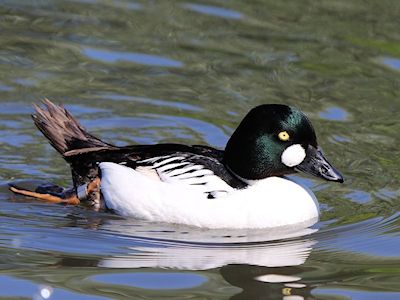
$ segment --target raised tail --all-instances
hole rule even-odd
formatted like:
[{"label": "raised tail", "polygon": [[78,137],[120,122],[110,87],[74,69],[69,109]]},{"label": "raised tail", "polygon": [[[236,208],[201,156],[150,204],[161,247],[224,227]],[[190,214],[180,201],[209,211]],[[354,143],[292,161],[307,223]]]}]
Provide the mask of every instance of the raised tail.
[{"label": "raised tail", "polygon": [[114,148],[114,146],[103,141],[87,132],[85,128],[79,124],[79,123],[63,106],[56,105],[47,99],[43,100],[44,108],[42,108],[35,104],[35,114],[32,115],[34,122],[38,129],[44,134],[55,149],[66,158],[73,152],[83,152],[98,149],[105,149]]}]

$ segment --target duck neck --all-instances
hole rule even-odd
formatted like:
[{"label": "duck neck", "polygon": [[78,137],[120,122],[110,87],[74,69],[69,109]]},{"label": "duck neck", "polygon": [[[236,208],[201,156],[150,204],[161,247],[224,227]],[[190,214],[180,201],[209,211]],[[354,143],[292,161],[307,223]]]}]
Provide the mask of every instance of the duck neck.
[{"label": "duck neck", "polygon": [[269,135],[249,135],[244,138],[240,136],[235,135],[236,131],[226,145],[224,156],[224,164],[233,174],[244,182],[248,183],[252,181],[258,180],[273,176],[279,176],[293,172],[281,163],[281,150],[279,147],[275,147]]}]

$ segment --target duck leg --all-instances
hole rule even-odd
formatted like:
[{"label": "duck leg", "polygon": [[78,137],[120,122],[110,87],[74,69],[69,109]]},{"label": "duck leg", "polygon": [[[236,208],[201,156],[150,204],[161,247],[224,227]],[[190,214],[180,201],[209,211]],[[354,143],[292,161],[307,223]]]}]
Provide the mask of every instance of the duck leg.
[{"label": "duck leg", "polygon": [[100,178],[96,177],[94,180],[87,184],[86,189],[85,198],[79,197],[75,191],[71,192],[70,191],[62,193],[63,194],[59,196],[48,193],[36,192],[17,188],[13,186],[10,186],[10,190],[15,193],[18,194],[31,197],[42,200],[54,203],[61,203],[71,205],[80,205],[81,200],[85,200],[89,197],[94,194],[98,194],[100,191]]},{"label": "duck leg", "polygon": [[46,201],[54,203],[62,203],[72,205],[79,205],[80,201],[76,195],[77,194],[64,198],[46,193],[40,193],[27,190],[19,189],[15,187],[11,186],[10,189],[14,193],[22,195],[27,196]]}]

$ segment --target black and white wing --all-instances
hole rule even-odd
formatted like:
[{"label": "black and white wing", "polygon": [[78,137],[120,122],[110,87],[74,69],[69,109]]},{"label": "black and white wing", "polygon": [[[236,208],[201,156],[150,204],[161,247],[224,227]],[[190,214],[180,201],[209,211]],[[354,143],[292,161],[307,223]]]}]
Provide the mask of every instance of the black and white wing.
[{"label": "black and white wing", "polygon": [[149,174],[148,170],[155,172],[159,179],[164,182],[174,184],[182,184],[194,186],[199,190],[207,195],[208,198],[214,198],[221,197],[228,194],[234,190],[238,186],[232,186],[226,182],[232,182],[232,175],[228,173],[223,164],[215,158],[189,153],[173,153],[175,154],[164,155],[136,161],[136,170],[145,173]]}]

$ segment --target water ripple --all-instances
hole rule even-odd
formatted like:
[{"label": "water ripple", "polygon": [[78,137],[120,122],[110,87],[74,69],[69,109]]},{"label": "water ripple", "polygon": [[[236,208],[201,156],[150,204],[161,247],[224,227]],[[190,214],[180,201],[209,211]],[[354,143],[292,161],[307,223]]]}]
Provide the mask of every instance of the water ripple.
[{"label": "water ripple", "polygon": [[391,300],[400,299],[400,292],[381,292],[363,291],[359,291],[348,289],[352,287],[339,287],[337,288],[318,288],[313,291],[313,294],[317,296],[330,295],[329,299],[339,299],[343,299],[344,296],[346,299],[359,300],[377,300],[375,299],[384,300]]},{"label": "water ripple", "polygon": [[176,289],[187,289],[202,285],[207,281],[206,277],[197,274],[185,273],[186,274],[169,272],[134,272],[136,273],[105,274],[94,276],[90,278],[92,280],[102,282],[109,284],[125,285],[129,286],[138,287],[144,289],[159,289],[163,290]]},{"label": "water ripple", "polygon": [[57,288],[53,289],[52,287],[44,285],[40,285],[36,283],[26,280],[4,275],[1,275],[0,278],[1,283],[0,297],[10,298],[42,300],[47,299],[53,299],[50,295],[54,295],[54,299],[72,299],[93,300],[99,300],[110,299],[105,297],[91,295],[87,295],[77,292],[73,292],[62,289]]},{"label": "water ripple", "polygon": [[142,64],[151,66],[155,66],[170,67],[179,68],[183,66],[182,62],[160,56],[140,53],[130,52],[114,51],[107,49],[103,49],[88,47],[82,47],[81,53],[86,56],[92,59],[102,61],[107,63],[128,62]]},{"label": "water ripple", "polygon": [[337,107],[331,107],[319,113],[319,116],[324,119],[338,121],[346,121],[348,118],[348,114],[344,109]]},{"label": "water ripple", "polygon": [[165,100],[148,98],[149,97],[143,97],[123,95],[117,94],[107,93],[105,94],[101,94],[97,96],[101,99],[109,100],[108,99],[119,101],[130,101],[143,104],[149,105],[169,107],[175,108],[183,110],[194,111],[198,112],[203,111],[203,109],[197,106],[196,106],[189,104],[176,101]]},{"label": "water ripple", "polygon": [[400,69],[400,60],[399,58],[387,57],[382,57],[380,61],[386,66],[397,71],[399,71]]},{"label": "water ripple", "polygon": [[182,5],[186,8],[192,11],[207,15],[216,16],[229,19],[239,19],[243,18],[243,17],[242,13],[236,11],[231,9],[224,8],[208,5],[195,4],[191,3],[189,3]]},{"label": "water ripple", "polygon": [[358,253],[362,258],[362,255],[367,255],[377,257],[387,258],[391,257],[394,258],[398,257],[398,253],[396,245],[400,242],[400,237],[394,233],[399,231],[399,212],[387,218],[379,217],[348,225],[339,226],[332,228],[325,228],[319,231],[315,237],[319,241],[318,245],[320,249],[325,249],[335,253],[339,253],[343,251],[349,253]]}]

